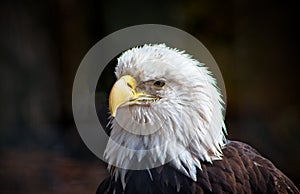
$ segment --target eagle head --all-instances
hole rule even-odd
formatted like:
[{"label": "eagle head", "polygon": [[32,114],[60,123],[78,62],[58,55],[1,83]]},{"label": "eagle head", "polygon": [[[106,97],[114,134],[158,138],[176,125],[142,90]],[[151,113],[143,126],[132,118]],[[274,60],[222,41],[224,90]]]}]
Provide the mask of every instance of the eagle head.
[{"label": "eagle head", "polygon": [[164,43],[133,48],[125,52],[119,57],[115,72],[117,79],[111,90],[109,98],[109,105],[111,116],[111,134],[104,155],[108,162],[112,173],[123,172],[130,170],[148,169],[161,166],[167,163],[172,165],[180,171],[194,180],[196,179],[196,168],[201,168],[201,161],[211,162],[222,157],[222,147],[225,143],[225,128],[223,115],[224,107],[220,92],[216,85],[216,80],[211,76],[211,72],[202,64],[183,51],[167,47]]}]

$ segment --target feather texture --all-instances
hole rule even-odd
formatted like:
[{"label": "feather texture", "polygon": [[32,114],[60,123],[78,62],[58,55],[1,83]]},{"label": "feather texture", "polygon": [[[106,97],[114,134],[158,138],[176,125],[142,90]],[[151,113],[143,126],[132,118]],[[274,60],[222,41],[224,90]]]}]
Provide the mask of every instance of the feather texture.
[{"label": "feather texture", "polygon": [[223,159],[214,161],[212,163],[206,162],[201,163],[202,171],[197,167],[197,180],[196,182],[183,174],[171,165],[167,164],[161,167],[150,169],[151,175],[150,177],[148,170],[128,171],[125,178],[126,182],[126,187],[124,191],[122,185],[120,178],[116,180],[114,179],[114,175],[105,179],[100,185],[97,191],[97,194],[112,194],[115,188],[120,193],[129,194],[133,193],[154,194],[191,193],[197,194],[206,193],[235,193],[239,194],[248,193],[299,193],[299,191],[290,179],[289,179],[268,160],[260,155],[258,152],[248,145],[237,141],[230,141],[223,149]]}]

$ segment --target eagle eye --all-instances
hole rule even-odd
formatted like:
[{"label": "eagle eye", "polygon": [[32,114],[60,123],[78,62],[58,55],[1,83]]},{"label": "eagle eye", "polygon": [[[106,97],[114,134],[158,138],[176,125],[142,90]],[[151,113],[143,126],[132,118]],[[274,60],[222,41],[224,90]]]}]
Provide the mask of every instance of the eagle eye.
[{"label": "eagle eye", "polygon": [[165,82],[161,80],[158,80],[154,82],[153,85],[157,87],[162,88],[165,84]]}]

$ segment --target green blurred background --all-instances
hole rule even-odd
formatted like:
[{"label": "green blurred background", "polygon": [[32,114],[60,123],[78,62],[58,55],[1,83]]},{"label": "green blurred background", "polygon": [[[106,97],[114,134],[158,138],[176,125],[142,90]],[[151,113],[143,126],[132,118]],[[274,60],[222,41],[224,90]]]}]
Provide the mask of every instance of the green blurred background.
[{"label": "green blurred background", "polygon": [[227,107],[226,122],[230,139],[239,140],[249,143],[265,156],[273,161],[275,165],[290,177],[299,188],[300,182],[300,141],[300,104],[299,99],[300,95],[299,78],[300,74],[299,47],[299,5],[290,1],[252,1],[248,0],[242,1],[235,0],[221,1],[172,0],[162,1],[104,1],[88,0],[84,1],[58,0],[35,1],[31,0],[1,0],[0,5],[0,95],[0,193],[94,193],[100,181],[107,175],[105,164],[90,152],[81,139],[76,129],[72,115],[71,98],[73,80],[77,69],[83,57],[92,46],[103,37],[115,31],[131,25],[150,23],[166,24],[182,29],[195,36],[205,45],[215,58],[223,75],[227,91]]}]

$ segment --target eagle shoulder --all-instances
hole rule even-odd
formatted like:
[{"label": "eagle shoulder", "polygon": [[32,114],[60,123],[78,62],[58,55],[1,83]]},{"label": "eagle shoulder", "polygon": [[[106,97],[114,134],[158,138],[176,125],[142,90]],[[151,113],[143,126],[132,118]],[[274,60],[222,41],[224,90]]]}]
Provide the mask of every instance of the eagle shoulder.
[{"label": "eagle shoulder", "polygon": [[277,168],[276,168],[272,162],[265,158],[249,145],[238,141],[229,141],[225,148],[223,150],[223,160],[215,161],[211,164],[202,164],[206,167],[213,190],[213,193],[222,193],[226,192],[233,193],[299,193],[299,191],[292,181],[287,177]]},{"label": "eagle shoulder", "polygon": [[149,193],[162,194],[185,193],[240,193],[300,193],[298,189],[288,177],[287,177],[268,160],[262,156],[252,147],[244,143],[236,141],[229,141],[223,149],[223,156],[222,160],[216,160],[211,163],[207,162],[201,162],[202,169],[197,169],[197,181],[195,182],[168,164],[160,167],[147,170],[138,170],[140,171],[129,170],[125,177],[126,187],[123,189],[120,178],[116,179],[113,175],[107,178],[98,186],[97,194],[124,193]]}]

